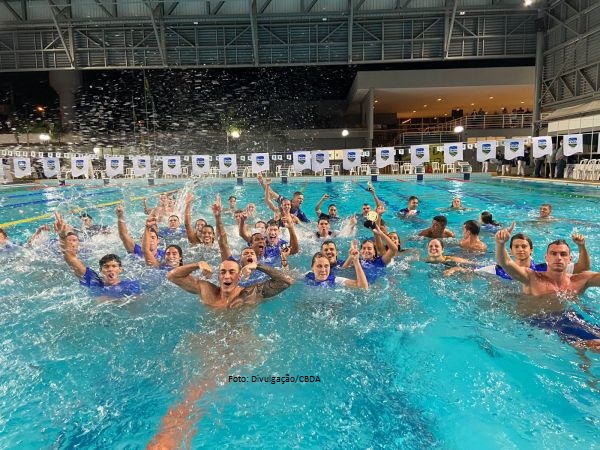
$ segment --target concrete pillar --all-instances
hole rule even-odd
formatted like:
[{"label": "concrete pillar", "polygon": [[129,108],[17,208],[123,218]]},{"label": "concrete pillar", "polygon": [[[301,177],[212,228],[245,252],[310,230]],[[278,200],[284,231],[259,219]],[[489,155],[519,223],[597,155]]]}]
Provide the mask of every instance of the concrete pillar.
[{"label": "concrete pillar", "polygon": [[374,89],[370,88],[368,93],[366,97],[366,102],[367,126],[368,133],[367,142],[367,147],[372,148],[373,141],[374,119]]},{"label": "concrete pillar", "polygon": [[49,81],[50,85],[55,91],[59,95],[61,123],[63,132],[70,130],[75,119],[75,92],[81,85],[81,72],[77,70],[73,70],[69,71],[49,71]]}]

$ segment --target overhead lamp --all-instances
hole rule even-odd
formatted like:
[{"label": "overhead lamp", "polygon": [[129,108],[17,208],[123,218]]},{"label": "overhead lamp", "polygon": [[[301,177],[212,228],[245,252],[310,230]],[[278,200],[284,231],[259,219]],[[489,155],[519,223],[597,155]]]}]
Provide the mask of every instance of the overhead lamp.
[{"label": "overhead lamp", "polygon": [[459,125],[454,128],[454,133],[462,133],[464,131],[464,127],[460,125]]},{"label": "overhead lamp", "polygon": [[349,131],[347,129],[343,129],[345,130],[342,130],[341,134],[343,137],[347,137],[349,135]]}]

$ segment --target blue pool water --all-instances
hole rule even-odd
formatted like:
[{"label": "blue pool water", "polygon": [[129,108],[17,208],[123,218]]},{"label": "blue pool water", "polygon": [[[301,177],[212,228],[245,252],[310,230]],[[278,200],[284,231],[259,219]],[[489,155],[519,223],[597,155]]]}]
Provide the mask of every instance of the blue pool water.
[{"label": "blue pool water", "polygon": [[[520,290],[516,284],[478,277],[442,277],[442,267],[398,258],[387,270],[387,279],[381,279],[365,293],[342,289],[326,291],[297,284],[275,298],[252,309],[214,311],[200,304],[198,298],[165,281],[134,259],[125,258],[125,277],[141,279],[146,291],[137,299],[118,303],[100,303],[81,288],[59,255],[45,245],[0,253],[0,340],[0,448],[143,448],[156,432],[168,408],[180,402],[190,386],[209,384],[192,419],[196,429],[191,448],[385,448],[415,449],[598,448],[600,397],[592,385],[600,372],[598,355],[587,353],[590,368],[582,370],[583,359],[558,337],[520,321],[510,308]],[[517,220],[517,229],[533,237],[535,261],[542,261],[547,243],[577,231],[587,235],[593,270],[600,270],[598,188],[475,179],[470,182],[435,180],[422,183],[389,180],[376,183],[377,192],[388,205],[387,228],[399,232],[404,246],[424,251],[425,241],[411,238],[458,195],[470,211],[448,212],[449,228],[459,234],[462,223],[487,209],[504,225]],[[73,208],[85,207],[98,223],[116,227],[113,202],[124,199],[132,237],[138,237],[145,219],[139,198],[146,195],[153,206],[158,192],[185,187],[183,180],[153,187],[132,184],[41,189],[3,188],[0,192],[0,224],[60,211],[73,223],[77,223]],[[363,202],[373,202],[364,182],[341,181],[328,184],[296,181],[286,186],[275,182],[273,187],[285,195],[304,189],[304,211],[314,220],[313,207],[326,191],[343,217],[359,211]],[[262,203],[262,191],[253,181],[239,187],[232,182],[203,182],[188,187],[200,200],[194,203],[193,216],[213,222],[209,207],[216,194],[237,196],[239,205],[257,202],[260,218],[270,217]],[[99,257],[108,252],[125,253],[115,233],[85,242],[84,261],[95,268]],[[289,260],[298,276],[309,269],[310,258],[320,245],[311,239],[315,222],[300,230],[302,252]],[[283,376],[319,375],[320,383],[227,383],[227,375]],[[422,221],[402,221],[391,214],[405,206],[408,195],[419,195]],[[590,289],[582,298],[588,319],[600,324],[600,290]],[[35,228],[51,218],[6,227],[11,239],[24,243]],[[533,220],[541,203],[553,203],[555,216],[564,219],[542,224]],[[205,259],[216,265],[217,253],[184,247],[185,262]],[[489,253],[474,258],[484,264],[493,262],[493,234],[482,233]],[[350,241],[341,238],[338,244],[345,256]],[[231,236],[232,247],[241,248],[240,240]],[[461,254],[450,242],[446,252]],[[227,218],[227,229],[233,232],[233,218]],[[368,237],[367,229],[360,228],[359,237]]]}]

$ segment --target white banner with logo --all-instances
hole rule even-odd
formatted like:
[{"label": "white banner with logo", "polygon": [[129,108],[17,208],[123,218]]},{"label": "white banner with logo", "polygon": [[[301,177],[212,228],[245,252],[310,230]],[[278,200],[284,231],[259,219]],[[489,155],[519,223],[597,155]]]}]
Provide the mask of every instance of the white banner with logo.
[{"label": "white banner with logo", "polygon": [[412,166],[420,166],[424,163],[430,161],[430,151],[429,144],[423,144],[419,145],[414,145],[410,146],[411,162]]},{"label": "white banner with logo", "polygon": [[237,172],[237,160],[235,154],[224,154],[218,155],[219,165],[219,170],[220,174],[225,175],[232,172],[235,173]]},{"label": "white banner with logo", "polygon": [[445,143],[443,147],[444,155],[444,164],[452,164],[455,162],[463,160],[463,142],[456,142],[454,143]]},{"label": "white banner with logo", "polygon": [[343,162],[342,167],[346,170],[350,170],[357,167],[360,167],[361,163],[361,157],[362,149],[350,149],[344,151],[343,156]]},{"label": "white banner with logo", "polygon": [[201,176],[210,172],[210,161],[208,155],[192,155],[192,176]]},{"label": "white banner with logo", "polygon": [[395,150],[394,147],[377,147],[376,150],[376,164],[377,168],[383,168],[394,163]]},{"label": "white banner with logo", "polygon": [[250,156],[252,173],[257,174],[262,172],[269,171],[269,153],[252,153]]},{"label": "white banner with logo", "polygon": [[163,178],[165,174],[166,175],[180,176],[182,171],[181,170],[181,161],[180,156],[163,156]]},{"label": "white banner with logo", "polygon": [[295,172],[301,174],[303,170],[311,170],[311,153],[308,151],[294,151],[293,154],[293,167]]},{"label": "white banner with logo", "polygon": [[512,160],[518,157],[524,157],[524,139],[508,139],[504,141],[504,159],[508,160]]},{"label": "white banner with logo", "polygon": [[478,141],[476,144],[477,149],[476,156],[476,161],[481,162],[496,158],[496,153],[497,141],[493,140],[494,141]]},{"label": "white banner with logo", "polygon": [[111,178],[120,175],[124,175],[124,158],[122,157],[108,156],[110,157],[105,157],[105,170],[107,177]]},{"label": "white banner with logo", "polygon": [[31,163],[30,158],[20,158],[18,157],[13,159],[14,165],[14,177],[19,178],[30,176],[32,172],[31,169]]},{"label": "white banner with logo", "polygon": [[312,170],[315,172],[328,168],[329,168],[329,151],[323,150],[317,150],[312,152]]},{"label": "white banner with logo", "polygon": [[89,156],[83,156],[79,157],[71,157],[71,173],[73,178],[75,178],[83,175],[85,176],[89,176],[91,164]]},{"label": "white banner with logo", "polygon": [[59,158],[53,157],[47,157],[42,159],[42,163],[43,169],[44,174],[47,178],[58,177],[60,173],[60,162]]},{"label": "white banner with logo", "polygon": [[569,156],[578,153],[583,153],[583,134],[575,134],[573,135],[564,135],[563,138],[563,144],[562,142],[563,147],[564,155]]},{"label": "white banner with logo", "polygon": [[142,177],[146,175],[150,175],[151,171],[151,162],[149,156],[139,156],[133,157],[133,175],[136,177]]},{"label": "white banner with logo", "polygon": [[552,153],[553,149],[553,145],[552,140],[550,136],[542,136],[538,137],[532,137],[532,148],[533,158],[538,158],[543,157]]}]

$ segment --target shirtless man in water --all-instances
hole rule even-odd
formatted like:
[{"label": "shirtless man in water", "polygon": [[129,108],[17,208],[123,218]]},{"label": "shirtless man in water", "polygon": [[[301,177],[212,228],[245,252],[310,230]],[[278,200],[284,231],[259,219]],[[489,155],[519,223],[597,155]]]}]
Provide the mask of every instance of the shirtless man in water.
[{"label": "shirtless man in water", "polygon": [[[575,347],[592,349],[596,352],[600,351],[600,328],[587,322],[578,314],[574,311],[566,309],[569,302],[577,302],[579,296],[589,287],[600,287],[600,273],[589,271],[573,274],[569,274],[567,269],[572,260],[571,249],[565,240],[556,240],[549,244],[545,258],[548,267],[546,272],[537,272],[527,267],[520,266],[510,258],[505,246],[510,237],[510,230],[504,229],[496,232],[496,261],[515,280],[520,281],[523,285],[524,294],[517,304],[517,312],[523,316],[528,317],[532,324],[557,332],[561,337]],[[576,241],[578,245],[584,245],[585,241],[583,237],[578,235]]]},{"label": "shirtless man in water", "polygon": [[241,306],[245,304],[255,304],[264,299],[272,297],[287,289],[293,282],[292,278],[280,271],[271,267],[253,263],[244,265],[244,271],[258,270],[270,276],[270,280],[247,287],[239,286],[242,274],[238,261],[226,260],[219,265],[219,286],[207,281],[198,279],[190,275],[197,269],[205,270],[205,266],[200,262],[177,267],[168,273],[168,279],[190,293],[198,294],[203,303],[215,308],[231,308]]}]

